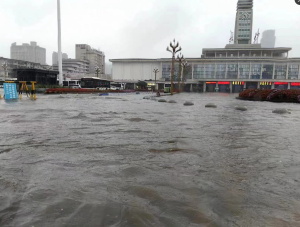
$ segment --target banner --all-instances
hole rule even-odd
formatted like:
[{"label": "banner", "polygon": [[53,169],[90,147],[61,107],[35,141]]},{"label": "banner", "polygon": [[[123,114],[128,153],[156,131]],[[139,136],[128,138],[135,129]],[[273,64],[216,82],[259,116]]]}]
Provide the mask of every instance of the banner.
[{"label": "banner", "polygon": [[17,99],[18,97],[18,95],[16,85],[15,83],[5,83],[3,84],[4,86],[4,92],[5,98],[6,100],[13,99]]}]

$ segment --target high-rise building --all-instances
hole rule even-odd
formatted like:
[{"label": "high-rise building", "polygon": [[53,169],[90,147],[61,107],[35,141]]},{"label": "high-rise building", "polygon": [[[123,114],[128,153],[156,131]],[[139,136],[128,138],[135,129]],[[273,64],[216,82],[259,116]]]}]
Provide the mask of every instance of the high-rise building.
[{"label": "high-rise building", "polygon": [[274,48],[275,46],[276,38],[275,34],[275,30],[265,30],[262,34],[261,44],[262,48]]},{"label": "high-rise building", "polygon": [[253,0],[238,0],[237,7],[236,20],[235,25],[234,44],[251,44],[252,36],[253,13]]},{"label": "high-rise building", "polygon": [[[52,65],[58,64],[58,53],[57,52],[53,52],[52,57]],[[66,53],[62,53],[62,59],[68,59],[68,55]]]},{"label": "high-rise building", "polygon": [[41,65],[46,65],[46,49],[38,46],[36,42],[30,42],[30,44],[24,43],[21,45],[17,45],[16,42],[11,45],[11,59],[13,59],[38,63],[43,64]]},{"label": "high-rise building", "polygon": [[89,67],[89,74],[93,76],[96,74],[95,67],[98,66],[100,70],[99,74],[105,74],[105,56],[104,52],[95,49],[86,44],[76,44],[76,59],[81,60],[87,60],[90,62]]},{"label": "high-rise building", "polygon": [[[89,68],[89,61],[85,60],[69,59],[62,59],[62,65],[64,81],[67,78],[76,79],[80,79],[88,74]],[[58,70],[58,63],[52,65],[54,70]]]}]

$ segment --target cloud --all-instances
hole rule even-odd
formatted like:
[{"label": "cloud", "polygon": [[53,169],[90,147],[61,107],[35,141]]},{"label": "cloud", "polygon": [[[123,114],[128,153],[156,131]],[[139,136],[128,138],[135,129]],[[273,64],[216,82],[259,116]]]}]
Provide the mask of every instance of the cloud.
[{"label": "cloud", "polygon": [[[224,47],[228,42],[230,30],[234,31],[234,26],[237,0],[188,0],[184,1],[174,0],[149,0],[145,1],[137,0],[112,0],[108,1],[90,0],[61,0],[62,22],[62,51],[68,53],[70,58],[75,58],[75,44],[86,43],[105,52],[106,60],[116,58],[142,57],[151,58],[169,57],[169,53],[165,50],[169,42],[175,38],[179,41],[183,49],[183,54],[187,57],[201,57],[202,48]],[[0,56],[10,57],[10,46],[12,42],[25,43],[35,41],[41,46],[47,48],[47,63],[51,64],[52,51],[57,51],[57,25],[56,0],[1,0],[0,19],[2,23],[0,41]],[[299,32],[300,8],[294,1],[269,0],[254,1],[254,31],[260,28],[261,33],[267,29],[275,29],[277,38],[276,45],[294,48],[290,56],[295,57],[300,56]]]}]

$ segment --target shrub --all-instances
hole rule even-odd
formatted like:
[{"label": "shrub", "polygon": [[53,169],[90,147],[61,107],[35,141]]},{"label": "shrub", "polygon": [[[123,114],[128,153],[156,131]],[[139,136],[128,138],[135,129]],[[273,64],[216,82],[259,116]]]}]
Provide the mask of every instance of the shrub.
[{"label": "shrub", "polygon": [[239,97],[243,99],[261,101],[272,101],[291,102],[300,102],[300,90],[292,89],[294,90],[288,90],[268,89],[262,90],[258,89],[247,89],[239,94]]}]

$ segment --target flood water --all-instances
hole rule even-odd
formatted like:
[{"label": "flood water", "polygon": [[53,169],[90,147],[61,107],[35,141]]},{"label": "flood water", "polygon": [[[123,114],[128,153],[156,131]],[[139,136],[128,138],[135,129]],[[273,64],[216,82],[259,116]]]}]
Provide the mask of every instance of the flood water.
[{"label": "flood water", "polygon": [[[58,227],[62,226],[97,227],[219,227],[259,227],[272,226],[277,227],[300,226],[300,152],[299,146],[300,106],[296,104],[281,104],[262,102],[246,102],[234,99],[236,95],[218,94],[181,94],[165,98],[176,100],[176,104],[164,103],[143,99],[143,95],[115,95],[116,99],[90,95],[53,95],[49,96],[39,95],[37,102],[25,98],[16,102],[0,101],[0,227]],[[271,113],[275,108],[284,108],[291,109],[291,114],[279,115]],[[241,112],[233,109],[237,105],[246,105],[249,111]],[[215,103],[219,107],[215,109],[205,108],[206,103]],[[185,101],[193,101],[195,106],[182,106]]]}]

